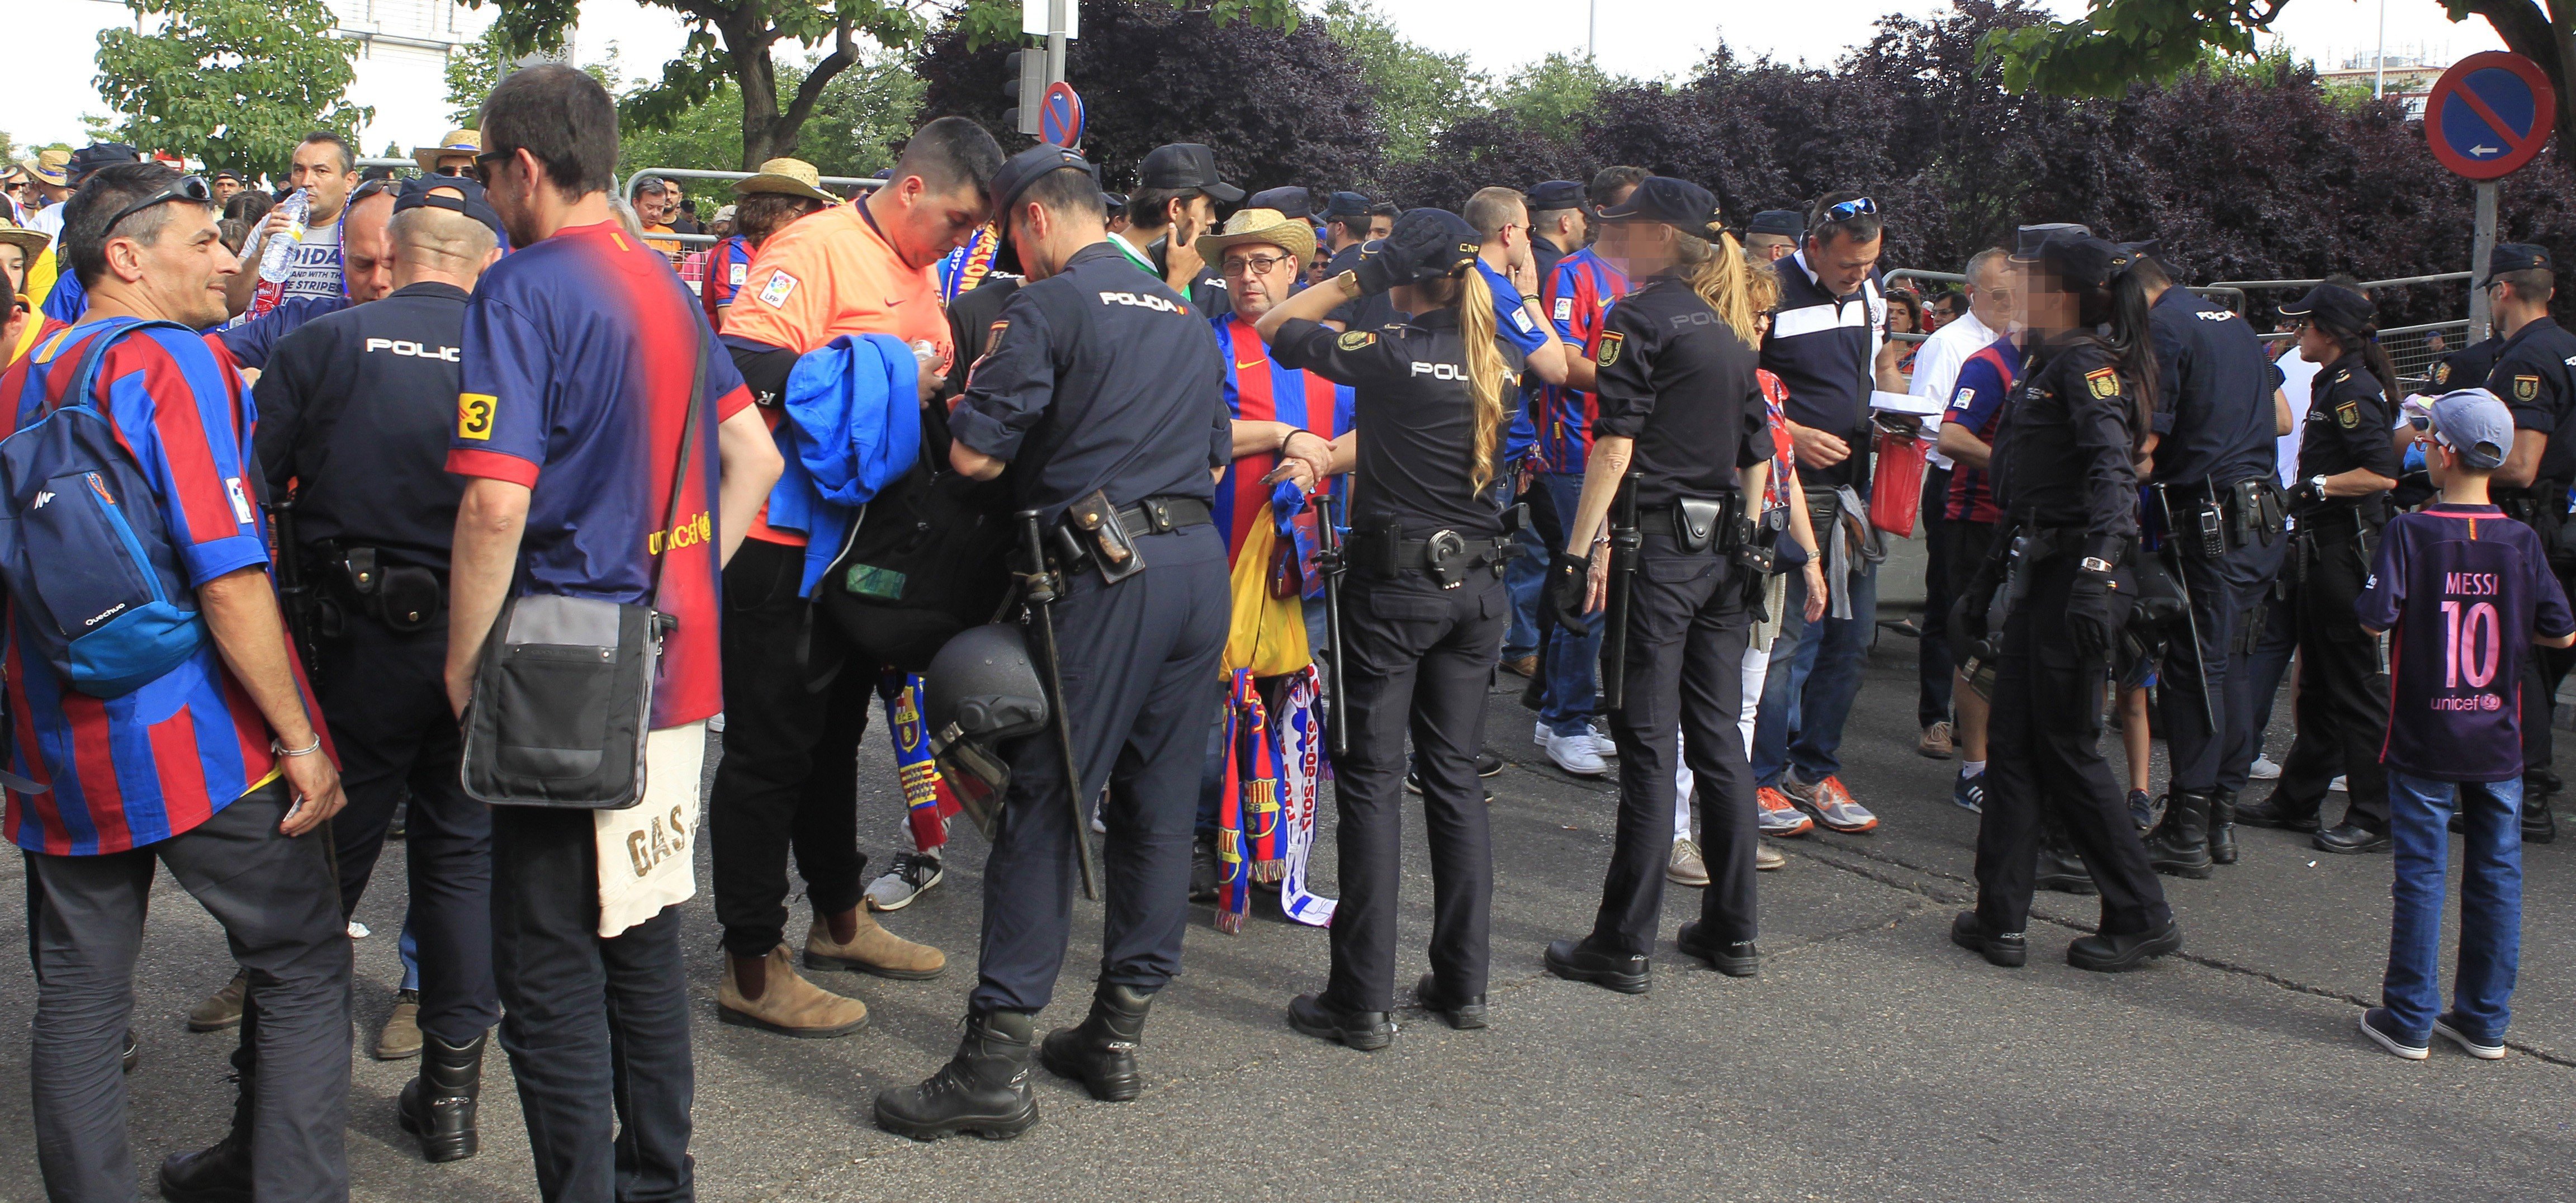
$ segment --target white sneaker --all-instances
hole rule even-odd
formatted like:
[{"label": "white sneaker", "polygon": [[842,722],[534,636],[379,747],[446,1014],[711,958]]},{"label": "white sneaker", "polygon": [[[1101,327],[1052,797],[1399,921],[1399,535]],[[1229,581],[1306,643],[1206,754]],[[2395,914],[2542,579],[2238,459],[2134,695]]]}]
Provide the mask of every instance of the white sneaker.
[{"label": "white sneaker", "polygon": [[1589,731],[1559,738],[1541,727],[1542,747],[1552,762],[1565,773],[1580,776],[1599,776],[1605,774],[1608,767],[1594,745],[1593,737]]},{"label": "white sneaker", "polygon": [[1616,742],[1603,719],[1597,717],[1587,721],[1587,730],[1593,739],[1596,752],[1605,759],[1616,759],[1618,755]]},{"label": "white sneaker", "polygon": [[2330,783],[2328,788],[2330,792],[2348,792],[2347,776],[2337,775]]},{"label": "white sneaker", "polygon": [[2259,755],[2251,764],[2248,774],[2250,778],[2258,780],[2273,780],[2279,777],[2282,770],[2279,764],[2270,760],[2267,755]]},{"label": "white sneaker", "polygon": [[939,884],[945,874],[941,857],[905,851],[895,855],[890,871],[869,885],[864,896],[870,909],[887,912],[903,909],[929,889]]}]

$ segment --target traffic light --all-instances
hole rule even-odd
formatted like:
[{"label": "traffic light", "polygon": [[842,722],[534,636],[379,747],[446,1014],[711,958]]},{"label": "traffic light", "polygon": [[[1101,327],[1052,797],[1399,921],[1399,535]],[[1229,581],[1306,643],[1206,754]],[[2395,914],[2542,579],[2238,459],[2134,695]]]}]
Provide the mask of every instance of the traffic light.
[{"label": "traffic light", "polygon": [[1006,81],[1002,93],[1014,103],[1004,114],[1004,124],[1020,133],[1034,136],[1040,134],[1040,107],[1048,87],[1046,51],[1034,49],[1014,50],[1005,58]]}]

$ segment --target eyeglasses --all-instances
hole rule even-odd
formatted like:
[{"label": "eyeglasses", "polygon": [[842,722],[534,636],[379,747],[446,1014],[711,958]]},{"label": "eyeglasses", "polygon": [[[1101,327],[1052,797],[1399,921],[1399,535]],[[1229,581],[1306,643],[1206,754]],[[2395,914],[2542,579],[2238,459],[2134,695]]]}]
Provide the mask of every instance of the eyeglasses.
[{"label": "eyeglasses", "polygon": [[492,184],[493,165],[515,155],[515,150],[494,150],[475,155],[471,166],[465,170],[477,182],[488,187]]},{"label": "eyeglasses", "polygon": [[186,176],[177,181],[171,187],[129,205],[119,211],[102,227],[101,238],[111,235],[118,224],[137,212],[173,201],[184,201],[201,204],[212,204],[212,191],[206,180],[197,176]]},{"label": "eyeglasses", "polygon": [[1265,274],[1292,260],[1292,256],[1280,255],[1249,255],[1237,257],[1227,257],[1222,264],[1223,274],[1230,276],[1240,276]]},{"label": "eyeglasses", "polygon": [[435,175],[453,177],[462,177],[468,169],[465,165],[439,165],[434,171]]},{"label": "eyeglasses", "polygon": [[1854,200],[1838,203],[1827,208],[1825,221],[1829,223],[1847,221],[1861,215],[1876,215],[1879,211],[1874,199],[1867,197],[1861,197]]}]

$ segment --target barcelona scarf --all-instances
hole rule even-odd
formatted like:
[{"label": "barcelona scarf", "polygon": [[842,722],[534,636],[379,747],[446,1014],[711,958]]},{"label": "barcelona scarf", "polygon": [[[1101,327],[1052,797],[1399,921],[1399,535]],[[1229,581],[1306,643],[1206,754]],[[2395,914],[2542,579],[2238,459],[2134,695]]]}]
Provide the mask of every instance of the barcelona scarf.
[{"label": "barcelona scarf", "polygon": [[[1313,844],[1320,782],[1323,772],[1320,671],[1310,663],[1284,675],[1258,678],[1249,667],[1232,670],[1225,719],[1226,760],[1218,819],[1219,896],[1215,927],[1229,934],[1239,933],[1249,912],[1252,883],[1278,884],[1283,914],[1311,926],[1328,926],[1335,902],[1315,896],[1306,887],[1306,870]],[[1281,483],[1271,506],[1285,541],[1294,511],[1307,509],[1291,484]],[[1291,552],[1280,557],[1292,564],[1299,558]],[[1281,590],[1272,596],[1295,596]]]},{"label": "barcelona scarf", "polygon": [[943,305],[952,303],[961,295],[979,286],[991,271],[998,244],[998,237],[992,224],[988,223],[974,230],[965,245],[952,251],[938,262],[936,270]]},{"label": "barcelona scarf", "polygon": [[880,679],[877,690],[889,714],[899,774],[915,848],[923,852],[935,852],[947,842],[947,819],[960,811],[960,803],[934,761],[931,745],[919,708],[923,684],[920,675],[886,672]]}]

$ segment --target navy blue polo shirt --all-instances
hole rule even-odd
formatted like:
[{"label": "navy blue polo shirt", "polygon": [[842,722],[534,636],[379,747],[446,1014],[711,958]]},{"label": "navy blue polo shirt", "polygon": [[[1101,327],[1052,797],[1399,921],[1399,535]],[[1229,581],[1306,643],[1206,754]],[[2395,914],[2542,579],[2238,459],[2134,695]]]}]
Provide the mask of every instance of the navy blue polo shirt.
[{"label": "navy blue polo shirt", "polygon": [[2280,377],[2252,326],[2231,310],[2212,304],[2181,286],[2168,287],[2149,312],[2158,373],[2153,429],[2160,437],[2154,455],[2154,483],[2179,486],[2208,484],[2223,487],[2274,471],[2277,457],[2276,419],[2272,398]]},{"label": "navy blue polo shirt", "polygon": [[1868,403],[1875,379],[1873,362],[1885,322],[1885,306],[1874,275],[1845,297],[1830,296],[1808,272],[1803,250],[1773,263],[1782,285],[1781,301],[1761,350],[1761,366],[1782,380],[1790,396],[1782,411],[1789,421],[1843,437],[1851,444],[1851,457],[1830,468],[1800,467],[1801,482],[1811,487],[1861,483],[1866,480]]}]

